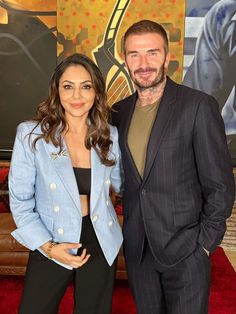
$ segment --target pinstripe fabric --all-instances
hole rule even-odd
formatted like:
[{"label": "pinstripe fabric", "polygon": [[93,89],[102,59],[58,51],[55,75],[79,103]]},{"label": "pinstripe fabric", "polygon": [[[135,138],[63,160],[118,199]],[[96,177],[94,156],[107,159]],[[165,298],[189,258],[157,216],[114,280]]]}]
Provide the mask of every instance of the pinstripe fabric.
[{"label": "pinstripe fabric", "polygon": [[[162,267],[176,267],[191,258],[199,245],[212,252],[220,242],[224,234],[226,225],[226,218],[230,216],[234,200],[234,180],[231,161],[227,146],[223,123],[218,106],[214,98],[206,94],[175,83],[168,78],[163,97],[152,130],[149,141],[143,180],[139,176],[127,144],[127,135],[137,97],[136,93],[114,105],[113,124],[118,127],[120,144],[125,178],[123,199],[124,211],[124,249],[127,267],[131,270],[130,275],[131,281],[139,274],[132,275],[132,266],[141,261],[144,253],[145,236],[148,241],[156,263]],[[189,275],[195,267],[194,262],[188,263]],[[153,275],[148,275],[146,279],[151,284]],[[174,310],[170,309],[170,313],[178,314]],[[132,289],[139,290],[138,285]],[[142,272],[139,277],[144,279]],[[189,312],[202,314],[204,312]],[[153,296],[152,300],[153,304],[155,299]]]},{"label": "pinstripe fabric", "polygon": [[208,306],[210,282],[210,259],[199,245],[192,254],[181,262],[174,266],[169,267],[161,266],[154,258],[148,246],[145,252],[143,259],[141,263],[136,262],[131,262],[127,264],[130,285],[133,296],[137,305],[138,314],[197,314],[208,314]]}]

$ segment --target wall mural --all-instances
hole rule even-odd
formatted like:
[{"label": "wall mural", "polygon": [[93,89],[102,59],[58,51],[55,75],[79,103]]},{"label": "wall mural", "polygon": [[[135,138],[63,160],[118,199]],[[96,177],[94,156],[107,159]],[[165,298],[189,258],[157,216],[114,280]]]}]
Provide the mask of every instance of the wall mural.
[{"label": "wall mural", "polygon": [[181,81],[182,75],[183,42],[184,36],[185,0],[169,0],[161,1],[141,0],[137,1],[131,0],[106,1],[86,0],[81,1],[63,0],[58,0],[58,18],[57,22],[58,30],[58,53],[59,59],[76,51],[84,53],[90,56],[98,65],[106,79],[108,94],[108,100],[110,105],[133,92],[134,88],[130,80],[122,58],[122,37],[126,29],[135,22],[141,19],[150,19],[158,21],[164,26],[168,33],[170,42],[170,47],[172,52],[169,73],[172,78],[177,81]]},{"label": "wall mural", "polygon": [[106,80],[109,104],[110,105],[133,92],[134,88],[129,78],[122,56],[122,37],[126,29],[135,22],[141,19],[150,19],[155,20],[163,25],[167,31],[170,43],[171,59],[168,75],[174,80],[207,92],[217,98],[225,124],[228,142],[234,163],[236,166],[236,143],[235,80],[234,69],[236,54],[236,39],[235,26],[236,0],[105,0],[101,1],[95,0],[34,0],[30,1],[20,0],[0,0],[0,71],[5,76],[0,85],[1,100],[0,105],[0,158],[4,158],[6,151],[11,151],[17,124],[33,115],[36,106],[47,95],[48,81],[56,62],[75,52],[85,53],[95,61],[101,70]]},{"label": "wall mural", "polygon": [[34,115],[36,106],[43,100],[47,93],[49,79],[52,71],[56,63],[56,38],[55,34],[56,28],[56,1],[39,0],[27,1],[22,0],[16,1],[0,0],[0,71],[1,75],[0,94],[0,158],[9,158],[11,152],[16,130],[16,126],[20,122],[30,118]]},{"label": "wall mural", "polygon": [[228,144],[231,154],[234,166],[236,166],[236,94],[235,86],[236,82],[235,68],[236,64],[236,0],[186,0],[186,15],[185,32],[184,55],[184,62],[183,83],[188,86],[196,88],[214,96],[217,100],[223,117]]}]

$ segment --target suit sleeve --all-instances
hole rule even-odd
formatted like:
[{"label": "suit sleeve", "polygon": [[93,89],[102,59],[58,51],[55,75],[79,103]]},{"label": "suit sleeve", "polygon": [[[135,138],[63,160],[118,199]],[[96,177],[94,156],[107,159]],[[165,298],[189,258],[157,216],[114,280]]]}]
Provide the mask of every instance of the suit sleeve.
[{"label": "suit sleeve", "polygon": [[36,202],[35,201],[35,181],[36,175],[35,154],[31,147],[28,134],[30,132],[24,123],[18,127],[13,151],[9,175],[10,206],[17,229],[12,232],[13,237],[20,243],[30,249],[34,250],[46,242],[53,238],[44,225],[35,209]]},{"label": "suit sleeve", "polygon": [[231,160],[227,146],[224,125],[219,109],[218,105],[214,98],[210,96],[204,96],[200,102],[194,126],[193,145],[197,169],[203,197],[200,232],[198,241],[206,250],[213,251],[223,238],[226,228],[226,220],[231,214],[234,201],[235,191],[235,186]]}]

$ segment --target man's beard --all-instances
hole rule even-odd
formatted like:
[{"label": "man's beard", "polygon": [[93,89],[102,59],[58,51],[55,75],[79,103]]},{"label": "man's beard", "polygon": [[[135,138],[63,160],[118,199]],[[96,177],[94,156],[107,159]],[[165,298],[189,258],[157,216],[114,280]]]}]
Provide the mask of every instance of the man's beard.
[{"label": "man's beard", "polygon": [[140,68],[135,71],[133,76],[129,70],[129,73],[131,78],[133,82],[139,90],[144,90],[152,88],[157,86],[162,83],[165,79],[165,70],[164,63],[163,63],[158,72],[155,78],[151,81],[143,79],[141,81],[135,78],[135,74],[147,71],[157,72],[158,71],[154,68],[146,67],[148,68]]}]

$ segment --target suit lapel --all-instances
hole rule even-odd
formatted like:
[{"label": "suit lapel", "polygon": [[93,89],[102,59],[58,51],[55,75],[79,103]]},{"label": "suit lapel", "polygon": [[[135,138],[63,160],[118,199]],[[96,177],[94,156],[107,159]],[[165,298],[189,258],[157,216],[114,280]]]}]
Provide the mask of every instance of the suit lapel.
[{"label": "suit lapel", "polygon": [[62,152],[63,153],[58,154],[59,149],[57,148],[53,145],[49,143],[48,144],[44,142],[45,147],[51,161],[52,165],[55,169],[63,184],[65,188],[75,204],[79,211],[81,210],[80,205],[80,201],[77,184],[76,181],[68,151],[67,150],[65,142],[64,144],[64,148]]},{"label": "suit lapel", "polygon": [[125,121],[123,126],[123,124],[122,123],[123,133],[124,153],[123,160],[125,157],[125,161],[128,165],[128,168],[130,168],[132,173],[138,181],[140,184],[141,182],[141,178],[138,171],[130,151],[128,144],[128,134],[129,128],[136,103],[138,96],[136,91],[136,93],[132,95],[128,102],[126,106],[127,110],[125,113],[127,117],[121,117],[122,121]]},{"label": "suit lapel", "polygon": [[148,145],[146,156],[145,171],[144,169],[143,184],[148,176],[152,166],[155,158],[158,152],[159,147],[166,130],[174,112],[175,107],[174,104],[176,100],[177,86],[174,82],[168,79],[161,103],[152,129]]},{"label": "suit lapel", "polygon": [[99,199],[101,192],[104,187],[105,181],[105,176],[106,166],[104,166],[101,162],[99,157],[94,149],[92,147],[91,152],[91,190],[90,205],[90,209],[91,213],[92,213]]}]

